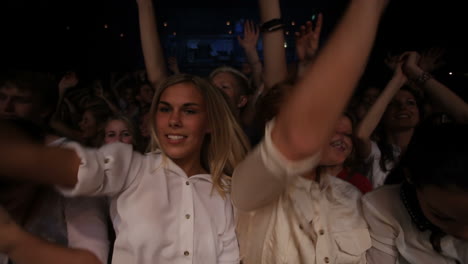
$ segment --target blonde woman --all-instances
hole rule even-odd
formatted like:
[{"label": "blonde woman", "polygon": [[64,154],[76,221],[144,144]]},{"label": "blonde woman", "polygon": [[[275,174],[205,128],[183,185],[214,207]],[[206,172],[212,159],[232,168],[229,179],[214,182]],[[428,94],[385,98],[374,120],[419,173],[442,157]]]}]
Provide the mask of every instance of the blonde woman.
[{"label": "blonde woman", "polygon": [[[64,192],[73,195],[106,195],[111,197],[110,213],[116,233],[113,257],[113,263],[239,263],[239,253],[232,207],[229,195],[230,177],[236,164],[242,160],[248,149],[247,141],[230,110],[221,92],[202,79],[191,75],[173,75],[163,82],[154,98],[150,112],[153,121],[151,125],[151,153],[143,155],[132,150],[132,145],[119,143],[109,144],[99,149],[84,148],[76,144],[68,144],[69,149],[57,148],[46,148],[29,144],[2,143],[0,170],[7,175],[39,180],[60,185]],[[14,251],[18,246],[13,243],[9,248]]]}]

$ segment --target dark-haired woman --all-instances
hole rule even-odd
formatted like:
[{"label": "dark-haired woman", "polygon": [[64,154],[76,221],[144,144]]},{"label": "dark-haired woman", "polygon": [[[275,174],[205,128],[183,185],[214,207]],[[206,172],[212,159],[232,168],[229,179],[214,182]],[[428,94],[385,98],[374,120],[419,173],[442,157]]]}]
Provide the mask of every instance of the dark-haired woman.
[{"label": "dark-haired woman", "polygon": [[365,218],[369,225],[372,239],[372,248],[368,251],[367,258],[370,263],[468,263],[468,180],[466,176],[468,172],[468,125],[460,126],[451,124],[417,131],[399,165],[406,181],[402,184],[387,186],[363,196],[363,209]]}]

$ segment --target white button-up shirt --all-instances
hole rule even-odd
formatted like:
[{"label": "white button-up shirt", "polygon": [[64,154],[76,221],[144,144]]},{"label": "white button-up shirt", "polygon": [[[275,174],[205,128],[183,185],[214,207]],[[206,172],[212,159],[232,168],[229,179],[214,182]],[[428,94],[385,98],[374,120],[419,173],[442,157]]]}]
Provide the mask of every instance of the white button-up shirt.
[{"label": "white button-up shirt", "polygon": [[440,254],[434,250],[430,242],[430,231],[428,230],[421,232],[413,222],[407,210],[400,197],[400,185],[392,185],[390,186],[385,186],[367,194],[362,198],[364,214],[370,228],[372,240],[372,248],[368,253],[368,258],[370,263],[383,264],[395,264],[424,263],[445,264],[468,263],[468,242],[460,240],[448,235],[444,236],[441,241],[441,245],[442,253]]},{"label": "white button-up shirt", "polygon": [[152,153],[144,155],[134,152],[129,144],[115,143],[104,146],[98,150],[85,148],[73,143],[67,146],[74,148],[81,159],[81,163],[78,174],[78,182],[73,190],[62,190],[65,194],[76,195],[107,195],[111,197],[111,207],[110,212],[116,233],[113,257],[113,263],[136,263],[140,264],[151,263],[163,264],[168,263],[201,263],[205,264],[226,263],[239,263],[239,252],[230,197],[223,199],[213,187],[211,175],[205,174],[188,177],[183,170],[166,157],[159,153]]},{"label": "white button-up shirt", "polygon": [[[381,151],[378,145],[375,141],[371,141],[371,152],[365,161],[369,168],[367,172],[367,177],[370,181],[374,189],[384,185],[386,179],[391,170],[395,167],[395,162],[389,161],[386,162],[385,165],[388,170],[386,171],[383,170],[380,164],[381,163],[382,155]],[[394,157],[398,160],[401,153],[399,146],[392,145],[392,152]]]},{"label": "white button-up shirt", "polygon": [[[365,252],[371,245],[370,236],[360,208],[360,191],[350,184],[338,178],[323,174],[315,181],[299,177],[304,173],[313,169],[317,164],[320,158],[319,154],[300,162],[290,162],[285,159],[272,143],[270,135],[271,123],[266,130],[264,141],[237,167],[233,176],[233,200],[239,209],[237,213],[238,219],[238,237],[240,244],[241,257],[244,264],[305,263],[366,263]],[[250,182],[264,183],[263,188],[254,190],[247,188]]]}]

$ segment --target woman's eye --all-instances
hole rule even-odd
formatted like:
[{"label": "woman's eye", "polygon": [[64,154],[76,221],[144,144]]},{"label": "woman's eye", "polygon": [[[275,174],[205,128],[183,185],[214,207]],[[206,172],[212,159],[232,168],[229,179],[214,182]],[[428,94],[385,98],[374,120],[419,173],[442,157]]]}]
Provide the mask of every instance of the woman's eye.
[{"label": "woman's eye", "polygon": [[195,114],[196,112],[196,111],[191,109],[187,109],[186,108],[185,113],[190,114]]},{"label": "woman's eye", "polygon": [[159,110],[159,112],[168,112],[171,110],[167,107],[161,107],[157,110]]}]

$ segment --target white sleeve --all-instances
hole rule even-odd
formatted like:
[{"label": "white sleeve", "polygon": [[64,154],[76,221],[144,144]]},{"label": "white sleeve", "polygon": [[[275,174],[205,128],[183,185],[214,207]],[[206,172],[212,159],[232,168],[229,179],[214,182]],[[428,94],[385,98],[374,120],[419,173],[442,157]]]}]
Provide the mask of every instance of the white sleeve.
[{"label": "white sleeve", "polygon": [[264,140],[260,145],[261,158],[266,167],[273,176],[288,182],[294,177],[298,176],[302,174],[310,171],[317,166],[321,156],[320,153],[315,154],[302,160],[296,161],[291,161],[286,158],[277,148],[274,144],[271,137],[271,133],[274,126],[274,119],[267,124],[266,129]]},{"label": "white sleeve", "polygon": [[77,183],[73,189],[58,187],[59,191],[66,196],[75,196],[82,195],[87,196],[110,195],[114,195],[128,188],[131,183],[134,182],[142,164],[143,157],[140,153],[134,152],[131,144],[117,143],[108,144],[98,149],[87,148],[73,142],[64,145],[64,147],[74,149],[81,160],[77,177]]},{"label": "white sleeve", "polygon": [[388,174],[388,172],[383,171],[380,165],[381,159],[381,152],[376,142],[375,141],[371,141],[371,152],[369,155],[366,159],[366,163],[370,165],[370,169],[368,172],[367,176],[368,178],[371,182],[374,189],[384,185],[385,180]]},{"label": "white sleeve", "polygon": [[[372,263],[380,263],[385,264],[390,263],[395,264],[399,254],[395,241],[398,235],[398,232],[389,219],[382,214],[379,209],[374,206],[372,199],[379,198],[375,196],[370,197],[366,194],[362,199],[362,206],[364,217],[368,224],[372,242],[372,250],[367,251],[367,259]],[[377,262],[371,262],[374,260],[380,260]]]},{"label": "white sleeve", "polygon": [[68,241],[68,246],[71,248],[85,249],[91,252],[104,264],[106,264],[108,257],[110,244],[108,234],[108,219],[106,198],[102,197],[95,197],[91,198],[85,197],[77,197],[73,198],[65,198],[65,215],[67,227]]},{"label": "white sleeve", "polygon": [[230,197],[228,196],[225,203],[226,228],[221,238],[222,242],[222,250],[220,255],[218,258],[218,264],[238,264],[240,261],[240,257],[239,246],[236,234],[236,227],[234,213]]},{"label": "white sleeve", "polygon": [[315,168],[320,160],[321,154],[317,153],[309,157],[299,161],[292,161],[287,159],[277,148],[274,144],[271,138],[271,132],[274,124],[274,120],[267,124],[264,139],[236,168],[232,177],[232,196],[233,202],[237,209],[244,211],[251,211],[267,205],[280,196],[288,185],[298,176]]}]

